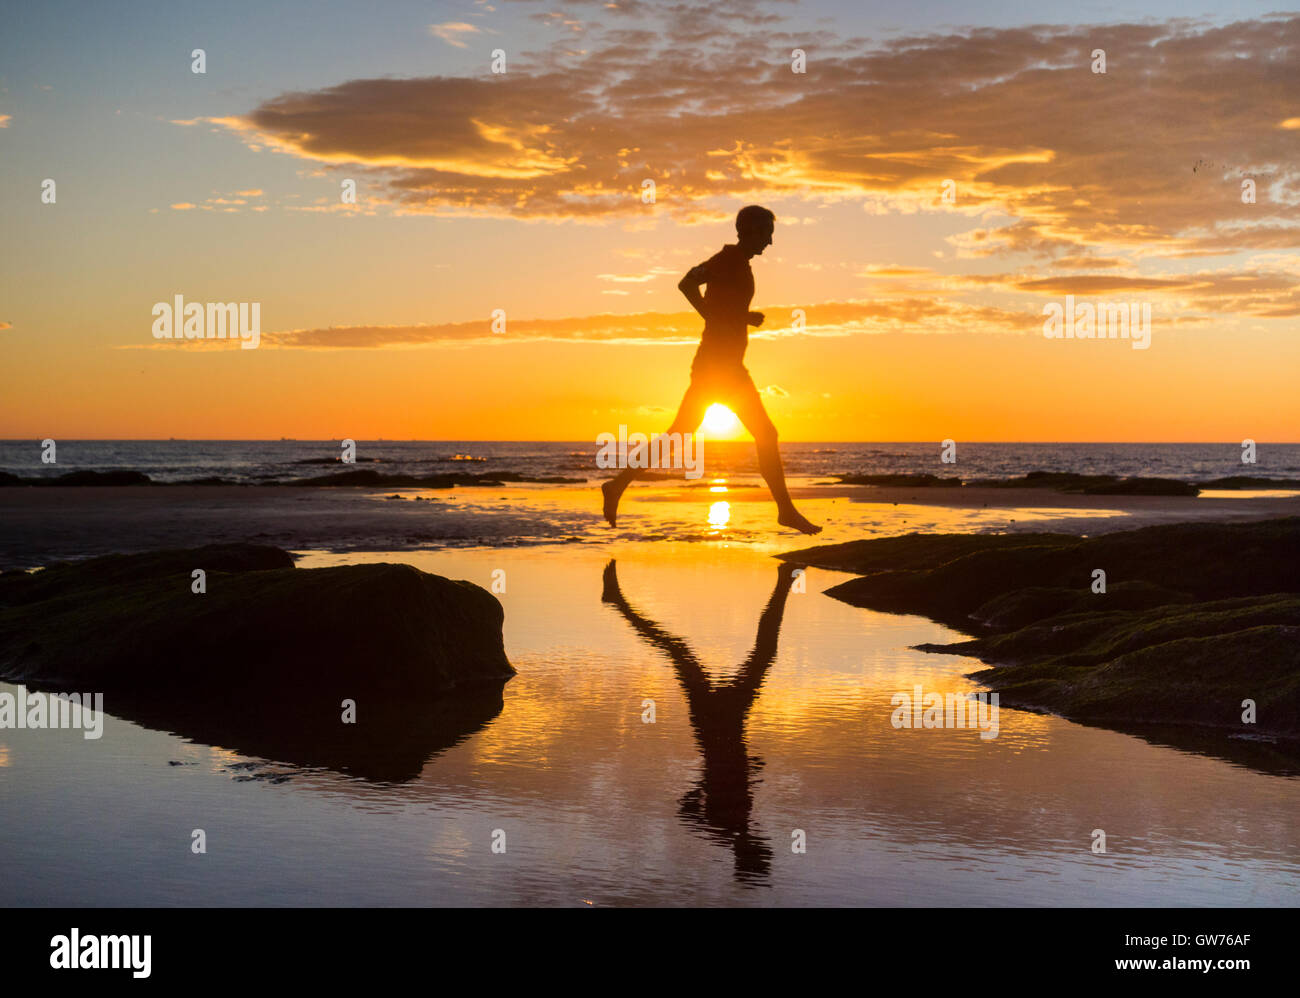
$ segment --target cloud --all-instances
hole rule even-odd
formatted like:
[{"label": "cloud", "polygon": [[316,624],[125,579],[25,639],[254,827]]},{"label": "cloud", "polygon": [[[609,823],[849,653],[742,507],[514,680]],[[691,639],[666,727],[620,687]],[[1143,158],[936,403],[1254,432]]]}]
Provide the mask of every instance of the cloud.
[{"label": "cloud", "polygon": [[1129,292],[1191,288],[1197,283],[1189,278],[1145,278],[1114,275],[1073,275],[1062,277],[1017,281],[1016,286],[1023,290],[1054,294],[1088,295],[1112,292]]},{"label": "cloud", "polygon": [[[946,248],[932,253],[952,274],[906,263],[841,264],[859,283],[830,293],[855,300],[809,305],[809,335],[953,331],[1024,332],[1040,328],[1043,296],[1141,296],[1179,324],[1218,315],[1281,318],[1300,314],[1296,271],[1256,260],[1300,247],[1300,162],[1294,154],[1300,74],[1300,15],[1277,15],[1216,26],[1188,19],[1133,24],[964,29],[877,41],[835,36],[733,0],[685,11],[676,0],[618,4],[584,3],[581,18],[543,16],[557,32],[582,31],[581,52],[561,44],[512,54],[508,74],[346,80],[322,89],[281,93],[242,113],[194,120],[234,135],[258,153],[275,152],[301,160],[303,175],[356,177],[368,187],[365,212],[650,225],[663,218],[683,223],[731,219],[737,202],[762,200],[776,208],[783,224],[816,222],[830,210],[941,216]],[[263,337],[269,346],[327,349],[542,339],[662,343],[696,342],[698,316],[647,314],[511,321],[509,335],[492,337],[483,322],[297,329]],[[603,296],[653,291],[662,256],[620,249],[632,272],[597,274]],[[479,29],[449,21],[429,31],[460,48]],[[359,211],[323,198],[271,205],[298,211]],[[1195,270],[1197,258],[1236,255],[1235,269]],[[808,51],[807,73],[790,72],[791,48]],[[1090,72],[1094,48],[1107,51],[1107,74]],[[1242,202],[1242,180],[1256,183],[1256,203]],[[644,180],[655,181],[655,204],[641,201]],[[792,334],[769,328],[754,338]]]},{"label": "cloud", "polygon": [[[648,312],[623,315],[605,313],[555,319],[508,319],[505,333],[493,334],[489,320],[461,322],[319,327],[262,333],[261,344],[265,348],[330,349],[360,349],[548,340],[553,341],[636,344],[694,344],[700,337],[700,317],[694,312],[666,313]],[[824,302],[816,305],[770,306],[765,310],[769,328],[750,334],[751,341],[800,335],[832,337],[888,332],[1008,332],[1041,327],[1041,315],[1036,304],[1033,309],[1002,308],[920,296],[857,302]],[[806,327],[797,334],[789,326],[795,307],[804,310]]]},{"label": "cloud", "polygon": [[871,278],[905,278],[931,276],[936,276],[937,272],[930,268],[907,267],[896,265],[870,265],[858,271],[859,276]]},{"label": "cloud", "polygon": [[1300,315],[1300,268],[1293,257],[1260,261],[1260,266],[1249,269],[1228,269],[1139,277],[1112,274],[1071,274],[1042,278],[1014,274],[956,275],[941,277],[928,286],[935,292],[951,292],[961,286],[1033,296],[1014,298],[1028,308],[1037,309],[1044,295],[1054,297],[1073,295],[1080,298],[1102,295],[1152,302],[1167,316],[1180,321],[1199,320],[1211,315],[1277,318]]},{"label": "cloud", "polygon": [[[764,306],[767,324],[749,335],[751,342],[800,336],[835,337],[897,333],[941,335],[967,333],[990,335],[1040,333],[1044,296],[1150,301],[1160,322],[1167,327],[1200,325],[1213,317],[1284,318],[1300,317],[1300,256],[1278,256],[1266,267],[1242,271],[1226,269],[1201,271],[1185,275],[1132,278],[1114,274],[1079,274],[1040,279],[1013,273],[977,275],[934,275],[916,284],[891,284],[887,293],[872,289],[872,299]],[[262,348],[325,350],[502,344],[524,341],[678,345],[698,343],[701,321],[693,310],[674,313],[648,312],[620,315],[607,313],[551,319],[508,319],[505,333],[492,333],[490,319],[459,322],[357,325],[303,328],[262,333]],[[130,349],[170,349],[173,344],[160,342],[122,347]],[[796,308],[804,313],[805,327],[797,332],[791,326]],[[967,300],[970,293],[1001,295],[1000,300]],[[617,288],[603,293],[627,294]]]},{"label": "cloud", "polygon": [[[1022,253],[1048,258],[1100,250],[1108,256],[1190,255],[1300,246],[1300,164],[1294,154],[1294,95],[1300,87],[1300,16],[1277,16],[1214,27],[1182,19],[1161,23],[967,30],[874,43],[777,30],[770,14],[751,20],[730,3],[682,17],[679,5],[640,7],[645,26],[586,24],[583,53],[521,53],[505,75],[350,80],[326,89],[282,94],[241,115],[214,119],[250,143],[331,167],[346,165],[386,192],[395,211],[537,219],[631,220],[666,214],[688,222],[725,215],[738,200],[788,198],[812,205],[857,202],[870,212],[948,211],[974,226],[951,240],[959,256],[974,258]],[[801,38],[810,55],[807,73],[790,72],[790,46]],[[1239,182],[1248,176],[1259,185],[1257,204],[1242,205]],[[1092,49],[1107,50],[1107,74],[1090,72]],[[656,205],[641,203],[644,179],[657,183]],[[955,184],[955,202],[941,200],[946,180]]]},{"label": "cloud", "polygon": [[1052,262],[1054,267],[1060,269],[1120,268],[1129,265],[1128,261],[1118,257],[1098,257],[1085,253],[1074,255],[1057,257]]},{"label": "cloud", "polygon": [[[213,195],[204,199],[200,202],[182,202],[171,204],[169,208],[179,211],[199,210],[211,212],[216,211],[226,213],[239,213],[245,210],[260,212],[267,210],[267,205],[249,205],[249,198],[259,198],[265,193],[260,189],[249,189],[230,193],[213,192]],[[286,206],[287,210],[312,210],[299,206]],[[346,207],[355,209],[355,205]]]},{"label": "cloud", "polygon": [[450,45],[460,48],[467,48],[467,43],[461,39],[463,35],[481,33],[480,27],[464,22],[446,22],[429,26],[429,32]]},{"label": "cloud", "polygon": [[678,272],[672,269],[661,267],[653,267],[647,273],[626,275],[614,274],[602,274],[596,275],[598,280],[617,283],[647,283],[664,276],[671,275],[676,276]]}]

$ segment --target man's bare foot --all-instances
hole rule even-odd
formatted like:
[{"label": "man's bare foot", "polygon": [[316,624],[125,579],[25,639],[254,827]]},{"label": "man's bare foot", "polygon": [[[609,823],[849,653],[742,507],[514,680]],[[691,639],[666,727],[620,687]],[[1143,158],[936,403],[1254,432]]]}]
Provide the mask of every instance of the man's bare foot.
[{"label": "man's bare foot", "polygon": [[616,489],[614,478],[604,482],[601,487],[603,495],[603,515],[611,527],[616,527],[617,510],[622,490]]},{"label": "man's bare foot", "polygon": [[812,523],[794,509],[779,513],[778,524],[798,530],[803,533],[812,535],[820,532],[823,528]]}]

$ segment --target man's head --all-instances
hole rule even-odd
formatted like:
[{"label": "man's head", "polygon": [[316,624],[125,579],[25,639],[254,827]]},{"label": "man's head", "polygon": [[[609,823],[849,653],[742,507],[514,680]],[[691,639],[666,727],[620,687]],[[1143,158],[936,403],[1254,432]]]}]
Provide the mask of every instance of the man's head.
[{"label": "man's head", "polygon": [[736,227],[739,247],[751,257],[761,254],[766,247],[772,243],[775,219],[773,212],[759,205],[748,205],[739,211],[736,218]]}]

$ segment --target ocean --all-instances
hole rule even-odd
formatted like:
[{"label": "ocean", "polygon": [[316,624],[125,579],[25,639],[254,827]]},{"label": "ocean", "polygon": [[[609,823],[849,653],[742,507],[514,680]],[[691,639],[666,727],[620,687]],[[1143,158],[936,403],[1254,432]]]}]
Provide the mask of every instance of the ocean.
[{"label": "ocean", "polygon": [[[1237,475],[1300,481],[1300,444],[1259,444],[1255,464],[1243,464],[1241,443],[956,443],[956,463],[940,463],[940,441],[923,442],[781,443],[787,474],[792,478],[826,479],[836,475],[929,474],[972,480],[1012,478],[1037,470],[1199,481]],[[56,440],[56,463],[43,464],[41,440],[0,441],[0,470],[25,477],[54,476],[72,471],[138,470],[161,484],[216,477],[239,483],[260,484],[317,476],[339,469],[340,441],[110,440],[70,440]],[[371,468],[383,474],[411,475],[511,473],[529,478],[560,477],[596,481],[611,474],[597,466],[595,441],[357,441],[355,468]],[[755,450],[751,441],[704,441],[705,476],[759,480]]]}]

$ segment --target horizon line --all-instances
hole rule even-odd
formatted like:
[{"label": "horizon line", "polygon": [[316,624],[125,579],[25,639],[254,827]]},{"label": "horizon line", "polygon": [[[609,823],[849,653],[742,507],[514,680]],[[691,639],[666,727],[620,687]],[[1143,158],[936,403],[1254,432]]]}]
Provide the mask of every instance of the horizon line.
[{"label": "horizon line", "polygon": [[[345,439],[371,443],[575,443],[596,445],[596,441],[573,438],[393,438],[373,437],[231,438],[183,437],[65,437],[41,438],[71,442],[182,443],[337,443]],[[1048,439],[990,440],[957,437],[950,439],[967,444],[1078,444],[1101,445],[1213,445],[1240,446],[1241,441],[1229,440],[1070,440]],[[782,438],[780,444],[907,444],[926,445],[943,442],[942,440],[812,439],[789,440]],[[41,443],[36,437],[0,437],[0,444]],[[732,439],[706,439],[713,444],[752,444],[751,438],[743,437]],[[1263,440],[1269,446],[1297,446],[1300,441]],[[1260,438],[1250,438],[1257,444],[1261,444]]]}]

